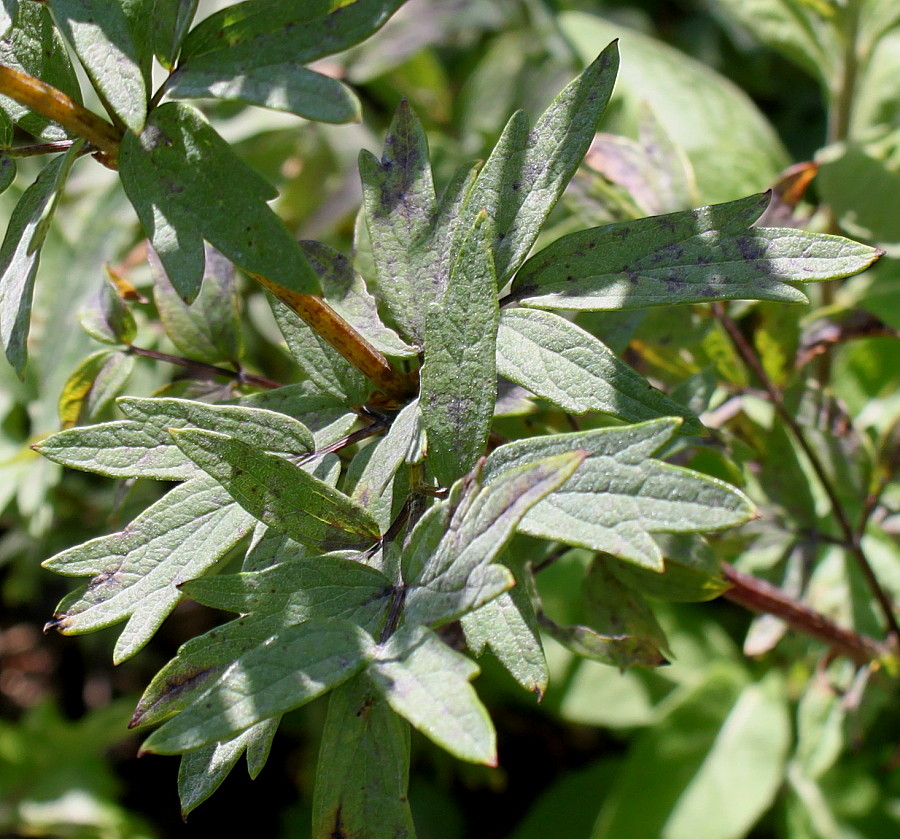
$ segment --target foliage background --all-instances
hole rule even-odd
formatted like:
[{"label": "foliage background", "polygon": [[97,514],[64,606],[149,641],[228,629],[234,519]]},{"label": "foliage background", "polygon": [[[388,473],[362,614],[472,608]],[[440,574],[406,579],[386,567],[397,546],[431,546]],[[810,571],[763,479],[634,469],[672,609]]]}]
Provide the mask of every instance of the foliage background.
[{"label": "foliage background", "polygon": [[[689,159],[695,178],[689,206],[733,199],[768,187],[787,164],[817,158],[822,166],[805,212],[826,201],[845,231],[889,251],[878,267],[803,307],[756,306],[739,311],[771,376],[791,394],[802,422],[819,427],[835,469],[846,472],[848,504],[862,504],[870,476],[896,465],[900,310],[897,133],[900,128],[896,28],[859,84],[849,132],[834,135],[835,96],[828,97],[807,58],[766,45],[733,2],[542,2],[538,0],[413,0],[372,40],[329,62],[362,96],[364,119],[360,125],[324,126],[257,109],[211,104],[206,111],[242,156],[281,190],[276,209],[296,234],[348,250],[360,197],[356,158],[360,147],[376,152],[398,101],[405,96],[426,123],[439,186],[460,162],[485,155],[515,107],[533,115],[612,38],[621,36],[622,72],[602,129],[634,137],[645,101]],[[845,662],[826,662],[821,646],[791,636],[774,648],[780,629],[722,600],[702,605],[659,605],[677,662],[663,672],[617,671],[580,660],[547,642],[554,680],[540,707],[487,659],[478,686],[498,726],[502,767],[496,770],[457,764],[423,739],[414,739],[411,800],[421,838],[562,836],[572,839],[655,835],[692,778],[694,799],[665,836],[872,837],[893,835],[900,827],[898,716],[889,681],[876,674],[867,681]],[[75,365],[96,347],[71,316],[98,287],[98,264],[120,265],[139,289],[149,286],[147,271],[126,261],[135,236],[134,216],[109,175],[97,166],[80,169],[71,183],[44,252],[36,306],[35,347],[25,382],[0,365],[0,582],[3,606],[0,616],[0,830],[12,835],[93,836],[177,836],[189,831],[251,829],[268,836],[304,836],[324,706],[319,701],[286,717],[265,772],[252,784],[240,770],[182,826],[175,788],[176,760],[151,756],[136,761],[137,740],[124,729],[141,688],[184,640],[214,625],[221,616],[190,602],[179,608],[145,652],[115,669],[110,663],[115,629],[73,639],[39,632],[69,585],[38,567],[42,558],[123,524],[151,500],[152,486],[121,498],[111,482],[62,470],[32,454],[27,445],[59,427],[57,397]],[[763,521],[720,540],[720,550],[859,630],[879,635],[878,621],[856,571],[820,532],[824,503],[740,357],[699,312],[687,307],[636,318],[631,313],[583,318],[639,369],[671,389],[692,381],[685,398],[705,387],[744,396],[726,455],[713,449],[691,453],[688,465],[744,486],[763,507]],[[249,367],[283,382],[297,378],[260,292],[247,284],[242,297],[243,333]],[[627,195],[613,189],[595,201],[596,182],[583,179],[548,235],[634,211]],[[797,348],[812,346],[816,326],[845,327],[828,353],[826,374],[838,407],[815,400],[792,365]],[[870,547],[885,585],[899,595],[896,486],[887,487]],[[584,561],[575,550],[542,577],[548,611],[563,621]],[[173,382],[173,370],[140,360],[128,391],[143,396]],[[139,305],[139,345],[171,350],[154,324],[153,307]],[[33,173],[25,161],[19,181],[0,200],[5,216]],[[848,325],[863,311],[881,322],[850,342]],[[775,2],[745,5],[760,19]],[[796,4],[828,13],[826,0]],[[833,222],[821,212],[810,223],[823,229]],[[748,633],[759,656],[744,655]],[[100,208],[113,223],[94,224]]]}]

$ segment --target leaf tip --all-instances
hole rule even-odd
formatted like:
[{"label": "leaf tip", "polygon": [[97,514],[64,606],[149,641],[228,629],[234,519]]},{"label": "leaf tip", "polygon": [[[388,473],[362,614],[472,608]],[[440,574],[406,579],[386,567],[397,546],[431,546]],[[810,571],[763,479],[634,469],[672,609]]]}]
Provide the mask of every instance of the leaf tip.
[{"label": "leaf tip", "polygon": [[56,615],[46,622],[41,631],[46,634],[55,629],[62,631],[59,627],[62,627],[64,622],[64,616]]}]

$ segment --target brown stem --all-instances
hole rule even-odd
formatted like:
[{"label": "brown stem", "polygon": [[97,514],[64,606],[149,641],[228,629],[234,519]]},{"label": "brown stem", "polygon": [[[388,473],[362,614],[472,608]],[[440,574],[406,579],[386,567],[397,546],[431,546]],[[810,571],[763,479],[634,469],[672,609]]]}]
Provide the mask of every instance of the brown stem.
[{"label": "brown stem", "polygon": [[393,401],[393,405],[384,405],[379,407],[397,407],[405,403],[416,393],[416,379],[393,368],[384,356],[369,343],[354,327],[345,320],[324,300],[316,296],[300,294],[273,282],[261,275],[250,273],[252,277],[296,314],[350,363],[364,374]]},{"label": "brown stem", "polygon": [[132,354],[177,365],[192,370],[212,375],[221,376],[265,389],[273,389],[281,387],[281,383],[265,377],[221,367],[190,359],[132,345],[127,350]]},{"label": "brown stem", "polygon": [[755,612],[771,614],[783,620],[796,630],[826,643],[836,652],[849,657],[859,665],[879,660],[890,654],[890,650],[875,640],[839,626],[823,615],[796,601],[779,589],[765,581],[739,571],[726,562],[722,564],[725,579],[733,586],[723,594],[728,599]]},{"label": "brown stem", "polygon": [[19,158],[64,152],[66,151],[73,145],[74,141],[70,140],[59,141],[18,147],[3,150],[4,154],[10,157]]},{"label": "brown stem", "polygon": [[0,65],[0,93],[8,96],[20,104],[46,117],[72,133],[85,139],[103,153],[103,162],[111,168],[115,168],[122,132],[112,124],[85,108],[58,89],[16,69]]},{"label": "brown stem", "polygon": [[879,603],[884,614],[889,633],[895,643],[900,640],[900,632],[892,601],[879,582],[861,546],[861,535],[854,529],[820,458],[807,439],[801,427],[785,404],[782,393],[768,376],[756,354],[736,324],[729,316],[721,303],[713,303],[713,312],[725,329],[740,356],[756,375],[769,395],[776,412],[785,423],[803,451],[831,503],[832,511],[844,539],[844,546],[851,554],[862,572],[870,591]]}]

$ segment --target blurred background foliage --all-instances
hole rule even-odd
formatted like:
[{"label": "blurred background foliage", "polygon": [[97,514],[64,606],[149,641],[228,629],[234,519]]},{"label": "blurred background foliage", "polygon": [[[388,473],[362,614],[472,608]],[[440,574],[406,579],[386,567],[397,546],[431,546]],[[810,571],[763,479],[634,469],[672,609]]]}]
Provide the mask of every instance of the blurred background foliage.
[{"label": "blurred background foliage", "polygon": [[[321,67],[355,86],[364,106],[360,125],[327,126],[256,108],[210,103],[206,112],[239,154],[280,190],[275,207],[296,234],[350,250],[361,196],[355,161],[360,147],[376,152],[398,101],[408,99],[428,129],[439,188],[461,162],[485,155],[514,108],[535,114],[613,38],[620,38],[622,69],[603,129],[542,243],[577,227],[725,201],[775,187],[771,223],[847,233],[887,251],[879,266],[836,287],[815,288],[809,307],[733,303],[730,312],[825,464],[885,591],[900,598],[900,489],[894,480],[900,451],[900,149],[900,4],[892,0],[410,0],[376,37]],[[900,723],[892,674],[836,658],[771,617],[754,617],[723,599],[705,603],[656,603],[653,608],[670,641],[675,663],[658,671],[619,671],[578,658],[547,638],[552,687],[539,707],[488,657],[477,685],[498,726],[501,766],[495,770],[459,764],[422,739],[414,739],[410,796],[420,838],[713,839],[851,839],[900,835]],[[135,756],[138,742],[124,727],[142,687],[182,642],[220,621],[213,611],[185,601],[142,655],[114,669],[110,662],[114,630],[71,639],[39,632],[69,584],[39,568],[40,561],[66,547],[120,527],[161,493],[158,485],[124,485],[59,468],[28,448],[63,422],[109,419],[117,393],[212,396],[233,385],[221,379],[200,380],[161,362],[108,350],[85,367],[83,359],[102,348],[75,319],[107,285],[96,266],[106,264],[135,317],[138,347],[178,354],[178,327],[165,323],[164,291],[154,292],[132,212],[113,176],[97,165],[76,169],[44,248],[27,375],[22,382],[0,364],[0,836],[161,837],[202,830],[294,837],[308,835],[311,783],[325,706],[317,702],[286,717],[267,767],[254,783],[238,772],[182,826],[176,792],[177,760]],[[759,383],[707,306],[580,316],[578,321],[716,429],[710,439],[684,441],[673,459],[743,487],[760,507],[760,520],[716,540],[716,553],[859,632],[884,637],[883,619],[835,528],[830,505]],[[259,290],[238,278],[240,340],[232,343],[244,369],[287,383],[299,378]],[[547,613],[561,623],[577,623],[572,593],[582,586],[586,555],[572,549],[540,576]],[[39,167],[24,158],[16,181],[0,198],[0,215],[7,215]],[[538,427],[555,419],[527,401],[502,422]],[[200,2],[201,17],[227,3]],[[235,362],[210,349],[207,363]]]}]

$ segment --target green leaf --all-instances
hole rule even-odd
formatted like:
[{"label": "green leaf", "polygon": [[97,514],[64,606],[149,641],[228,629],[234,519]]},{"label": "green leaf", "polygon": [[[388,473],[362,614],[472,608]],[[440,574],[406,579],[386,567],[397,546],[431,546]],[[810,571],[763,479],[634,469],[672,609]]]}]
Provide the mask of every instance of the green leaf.
[{"label": "green leaf", "polygon": [[253,519],[238,506],[218,484],[204,476],[177,486],[133,521],[124,531],[100,537],[62,552],[44,562],[43,566],[64,575],[93,577],[87,589],[69,596],[62,601],[49,625],[66,634],[81,634],[129,619],[116,644],[113,660],[117,663],[129,658],[145,645],[181,598],[178,585],[201,574],[213,565],[252,529]]},{"label": "green leaf", "polygon": [[243,354],[243,345],[233,264],[208,245],[205,250],[204,271],[201,290],[192,305],[187,305],[171,283],[159,258],[151,248],[147,249],[154,287],[154,298],[161,321],[168,337],[182,353],[191,358],[213,364],[224,361],[236,364]]},{"label": "green leaf", "polygon": [[162,66],[171,71],[194,16],[198,5],[198,0],[154,0],[153,5],[152,36],[154,53]]},{"label": "green leaf", "polygon": [[588,452],[587,458],[565,485],[527,512],[518,529],[530,535],[605,552],[652,569],[663,570],[662,552],[649,534],[657,532],[694,532],[724,529],[748,520],[755,514],[752,504],[738,489],[697,472],[663,463],[650,457],[675,435],[679,420],[670,418],[629,426],[519,440],[497,448],[485,462],[485,486],[489,489],[509,468],[517,468],[541,458],[579,450]]},{"label": "green leaf", "polygon": [[314,620],[279,630],[247,650],[233,649],[229,666],[206,682],[206,687],[187,708],[165,723],[145,741],[142,751],[163,754],[172,754],[197,748],[231,737],[261,721],[301,706],[350,678],[374,656],[373,644],[367,634],[349,622],[338,620]]},{"label": "green leaf", "polygon": [[353,2],[308,2],[300,5],[290,0],[255,0],[230,6],[206,18],[189,35],[184,43],[178,68],[166,85],[166,92],[174,98],[212,97],[238,101],[289,112],[314,120],[337,123],[359,120],[359,104],[353,93],[340,82],[304,67],[305,63],[344,50],[368,37],[383,25],[404,0],[357,0]]},{"label": "green leaf", "polygon": [[315,548],[364,547],[379,539],[378,525],[364,509],[347,496],[277,455],[268,454],[225,434],[195,429],[171,430],[176,445],[223,486],[233,498],[260,521],[285,533],[302,544]]},{"label": "green leaf", "polygon": [[70,169],[82,146],[79,140],[65,153],[48,164],[22,195],[11,215],[3,242],[0,246],[0,332],[6,356],[20,377],[23,375],[27,358],[26,343],[29,329],[34,283],[45,237],[58,202],[59,195]]},{"label": "green leaf", "polygon": [[378,280],[378,294],[395,321],[403,339],[420,347],[424,339],[425,318],[431,303],[442,298],[446,282],[446,274],[439,271],[420,272],[422,260],[421,244],[431,239],[432,225],[437,209],[426,134],[416,115],[404,99],[398,107],[386,137],[381,161],[365,150],[359,154],[359,169],[363,187],[365,214]]},{"label": "green leaf", "polygon": [[589,626],[581,625],[562,626],[540,613],[539,618],[540,625],[544,632],[564,647],[582,658],[618,668],[623,671],[633,667],[655,668],[667,663],[656,645],[644,638],[624,633],[605,634]]},{"label": "green leaf", "polygon": [[324,339],[284,304],[270,296],[270,301],[275,318],[294,359],[315,386],[324,393],[340,398],[347,405],[354,406],[363,404],[371,391],[371,385],[368,379],[342,356]]},{"label": "green leaf", "polygon": [[271,186],[243,163],[196,109],[179,103],[166,103],[153,110],[141,135],[125,132],[120,151],[120,173],[125,191],[136,210],[169,277],[183,298],[190,300],[197,294],[203,273],[203,245],[204,238],[239,267],[261,275],[299,294],[319,293],[319,282],[301,249],[277,215],[265,203],[275,196]]},{"label": "green leaf", "polygon": [[155,429],[160,441],[166,440],[166,431],[194,426],[230,435],[247,444],[263,451],[287,454],[308,454],[315,448],[312,433],[298,420],[279,412],[239,405],[211,405],[184,399],[123,397],[117,403],[127,418],[139,422],[146,429]]},{"label": "green leaf", "polygon": [[342,398],[332,395],[322,393],[307,380],[298,384],[286,386],[242,397],[238,400],[241,405],[272,410],[301,420],[313,433],[316,449],[321,449],[346,435],[358,420],[357,414],[347,408]]},{"label": "green leaf", "polygon": [[92,83],[111,112],[135,133],[142,132],[147,114],[149,80],[142,75],[140,56],[121,3],[116,0],[47,0],[60,30],[75,50]]},{"label": "green leaf", "polygon": [[612,42],[585,71],[558,95],[530,131],[524,113],[514,114],[480,173],[466,200],[463,223],[468,227],[483,209],[487,210],[496,232],[493,251],[498,282],[501,287],[521,266],[551,211],[584,157],[611,95],[618,68],[618,43]]},{"label": "green leaf", "polygon": [[655,534],[654,538],[665,556],[665,570],[662,574],[629,563],[610,561],[611,570],[617,578],[646,595],[673,602],[702,602],[714,599],[726,591],[731,586],[723,577],[719,561],[712,549],[701,537],[691,534]]},{"label": "green leaf", "polygon": [[[0,42],[0,63],[22,71],[45,82],[60,90],[78,103],[82,101],[78,79],[70,60],[64,42],[54,24],[49,11],[43,4],[24,2],[19,5],[17,18],[12,29]],[[47,141],[67,140],[68,133],[54,122],[7,97],[3,96],[0,100],[0,107],[12,121],[28,132]]]},{"label": "green leaf", "polygon": [[516,526],[531,507],[565,483],[582,462],[585,453],[571,449],[564,454],[528,464],[524,468],[510,469],[490,485],[483,484],[479,473],[456,485],[447,501],[435,506],[420,520],[404,550],[401,562],[407,590],[403,620],[411,628],[421,623],[436,626],[459,617],[489,601],[514,584],[510,570],[492,562],[511,536]]},{"label": "green leaf", "polygon": [[79,312],[79,321],[87,333],[102,343],[130,345],[136,336],[137,327],[132,313],[110,280],[104,280],[97,293],[88,305]]},{"label": "green leaf", "polygon": [[512,287],[512,298],[534,308],[591,310],[624,309],[730,299],[758,299],[806,303],[806,296],[788,283],[830,280],[863,271],[881,255],[876,249],[838,237],[786,228],[750,228],[769,202],[766,194],[697,210],[617,223],[566,235],[531,258],[517,275]]},{"label": "green leaf", "polygon": [[784,701],[774,680],[741,688],[737,676],[720,670],[686,695],[657,726],[651,728],[637,740],[602,807],[591,839],[610,839],[638,835],[664,836],[668,839],[729,839],[744,836],[771,804],[783,780],[786,754],[790,741],[790,725]]},{"label": "green leaf", "polygon": [[506,309],[501,314],[497,345],[498,373],[569,412],[600,411],[631,422],[675,415],[686,420],[681,432],[687,434],[702,433],[703,427],[696,416],[652,387],[645,378],[619,359],[601,342],[573,323],[552,313],[533,310]]},{"label": "green leaf", "polygon": [[379,631],[386,615],[392,584],[381,572],[353,560],[331,556],[312,556],[293,559],[279,560],[278,564],[260,571],[196,579],[183,584],[182,591],[194,600],[212,608],[239,613],[259,615],[277,615],[283,625],[293,625],[309,619],[331,617],[349,620],[373,633]]},{"label": "green leaf", "polygon": [[380,352],[399,357],[411,357],[417,354],[417,350],[402,341],[394,331],[383,324],[378,314],[377,301],[369,292],[361,276],[355,272],[349,259],[327,245],[312,241],[301,241],[300,244],[310,263],[318,275],[322,286],[324,297],[335,310],[350,323]]},{"label": "green leaf", "polygon": [[490,247],[493,237],[493,229],[486,215],[482,214],[476,220],[460,250],[458,259],[451,272],[448,286],[441,302],[432,306],[427,317],[425,327],[424,363],[421,371],[420,410],[428,442],[428,464],[441,484],[447,486],[471,469],[485,450],[496,400],[496,339],[499,320],[496,279]]},{"label": "green leaf", "polygon": [[18,0],[3,0],[0,3],[0,38],[5,37],[15,21],[17,17],[19,3]]},{"label": "green leaf", "polygon": [[245,751],[251,778],[255,778],[265,763],[281,716],[255,724],[232,739],[191,751],[182,756],[178,773],[178,788],[182,817],[186,816],[217,789]]},{"label": "green leaf", "polygon": [[34,449],[52,461],[66,466],[117,478],[139,477],[170,481],[186,480],[197,475],[199,470],[172,441],[168,429],[195,426],[222,429],[263,450],[295,454],[310,452],[313,448],[313,438],[305,426],[288,416],[263,409],[226,405],[213,405],[178,399],[147,399],[124,397],[117,403],[129,419],[67,430],[51,436],[34,445]]},{"label": "green leaf", "polygon": [[134,357],[123,352],[113,352],[102,350],[89,356],[77,367],[64,384],[59,401],[59,415],[62,428],[66,429],[74,425],[94,419],[107,407],[126,385],[134,366]]},{"label": "green leaf", "polygon": [[420,434],[418,400],[414,400],[397,414],[386,434],[369,448],[373,448],[364,468],[354,486],[352,497],[377,518],[385,531],[389,527],[392,510],[392,494],[388,490],[394,478],[405,462],[413,456]]},{"label": "green leaf", "polygon": [[522,585],[518,584],[509,591],[488,602],[475,611],[463,616],[462,623],[468,648],[473,654],[478,655],[488,646],[510,673],[523,688],[533,693],[540,699],[546,691],[549,679],[547,664],[540,638],[538,621],[528,593]]},{"label": "green leaf", "polygon": [[[0,194],[6,191],[14,182],[17,170],[15,159],[7,155],[0,153]],[[1,120],[6,117],[0,117]]]},{"label": "green leaf", "polygon": [[313,802],[312,836],[318,839],[340,836],[350,839],[414,839],[415,833],[407,796],[410,752],[410,734],[408,724],[393,712],[367,676],[360,674],[331,692],[318,761]]},{"label": "green leaf", "polygon": [[479,672],[477,665],[465,656],[451,649],[430,630],[420,626],[400,631],[379,647],[367,672],[392,709],[437,744],[462,760],[493,766],[497,764],[496,737],[489,715],[469,683]]},{"label": "green leaf", "polygon": [[640,592],[621,580],[615,572],[615,566],[621,563],[611,557],[597,554],[592,561],[584,582],[584,598],[587,623],[601,634],[612,636],[628,636],[641,643],[646,655],[661,663],[671,656],[667,639],[650,606]]}]

